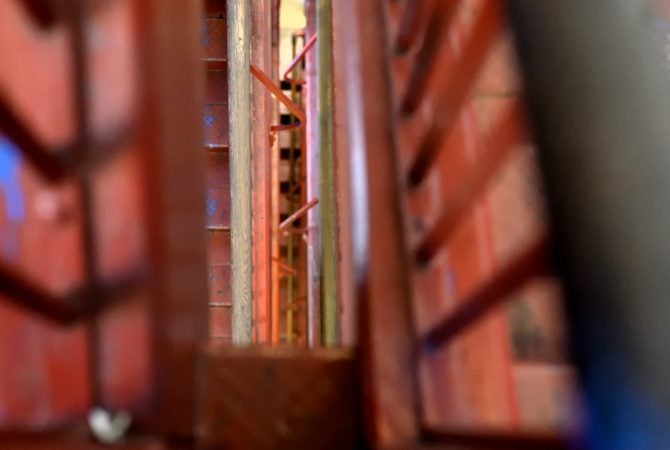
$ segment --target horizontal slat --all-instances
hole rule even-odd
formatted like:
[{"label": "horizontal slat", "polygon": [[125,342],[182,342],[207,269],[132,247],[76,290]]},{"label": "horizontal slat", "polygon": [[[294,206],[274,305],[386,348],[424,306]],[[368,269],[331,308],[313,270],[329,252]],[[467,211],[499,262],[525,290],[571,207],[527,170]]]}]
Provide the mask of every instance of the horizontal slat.
[{"label": "horizontal slat", "polygon": [[225,71],[227,68],[227,60],[224,58],[216,58],[211,57],[207,58],[202,58],[205,65],[206,70],[211,71]]},{"label": "horizontal slat", "polygon": [[60,325],[67,325],[71,323],[93,317],[116,302],[124,299],[130,294],[141,290],[147,278],[146,270],[141,267],[130,267],[127,273],[117,279],[78,287],[66,294],[58,295],[49,291],[4,262],[0,261],[0,293],[3,300],[33,313],[42,318]]},{"label": "horizontal slat", "polygon": [[65,164],[65,156],[64,152],[59,154],[44,146],[25,121],[20,118],[14,110],[7,99],[0,94],[0,132],[8,136],[26,158],[40,173],[51,181],[59,181],[68,175],[68,169]]},{"label": "horizontal slat", "polygon": [[[482,9],[471,30],[460,59],[454,62],[453,70],[450,70],[444,82],[444,88],[439,95],[430,129],[420,145],[417,153],[410,167],[408,178],[409,185],[414,186],[420,183],[428,172],[438,153],[443,139],[450,131],[462,108],[463,103],[469,96],[477,77],[478,72],[483,64],[486,56],[501,28],[501,6],[499,0],[486,0]],[[405,111],[410,112],[419,106],[416,98],[420,91],[414,93],[415,98],[408,94],[405,99],[407,103],[403,106]]]},{"label": "horizontal slat", "polygon": [[437,254],[443,244],[448,242],[459,222],[499,169],[516,144],[523,142],[526,128],[525,121],[519,105],[515,103],[510,109],[506,111],[494,130],[490,138],[487,151],[475,167],[467,174],[467,178],[458,189],[454,189],[453,194],[447,198],[437,221],[417,248],[415,256],[416,260],[419,264],[426,264]]},{"label": "horizontal slat", "polygon": [[431,444],[444,444],[446,449],[455,446],[472,450],[477,449],[500,450],[559,450],[568,448],[566,441],[559,435],[550,433],[498,430],[474,429],[470,430],[466,429],[427,429],[423,434],[426,441]]},{"label": "horizontal slat", "polygon": [[83,427],[76,429],[59,431],[37,432],[5,432],[0,435],[0,447],[4,450],[67,450],[71,449],[82,450],[100,450],[112,448],[119,450],[166,450],[173,447],[157,438],[137,436],[130,436],[120,443],[116,444],[112,447],[94,442],[91,438],[88,429]]},{"label": "horizontal slat", "polygon": [[426,333],[422,340],[422,346],[430,351],[434,351],[461,332],[475,323],[496,305],[509,298],[509,296],[531,278],[549,273],[547,238],[543,236],[536,240],[508,262],[494,275],[486,281],[472,294],[460,302],[456,309],[443,320]]}]

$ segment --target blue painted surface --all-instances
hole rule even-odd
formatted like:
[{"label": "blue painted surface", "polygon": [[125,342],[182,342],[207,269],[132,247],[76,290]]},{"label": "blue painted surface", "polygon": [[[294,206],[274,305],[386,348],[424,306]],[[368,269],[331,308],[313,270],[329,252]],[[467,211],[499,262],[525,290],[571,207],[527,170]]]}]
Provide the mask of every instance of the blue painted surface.
[{"label": "blue painted surface", "polygon": [[22,159],[18,150],[10,140],[0,136],[0,194],[2,197],[5,211],[4,212],[7,221],[3,229],[0,229],[0,251],[3,257],[15,262],[19,256],[19,240],[18,235],[20,224],[25,220],[25,211],[24,194],[21,186],[19,177]]},{"label": "blue painted surface", "polygon": [[6,138],[0,136],[0,190],[4,198],[5,210],[5,215],[10,222],[22,222],[25,217],[24,197],[19,178],[19,173],[21,165],[21,158],[20,154],[14,145]]},{"label": "blue painted surface", "polygon": [[206,216],[207,218],[211,218],[215,215],[217,211],[217,206],[216,201],[213,197],[212,199],[212,194],[213,190],[209,189],[208,189],[206,193]]},{"label": "blue painted surface", "polygon": [[203,118],[203,123],[206,128],[211,128],[214,123],[215,123],[216,119],[212,114],[205,114]]}]

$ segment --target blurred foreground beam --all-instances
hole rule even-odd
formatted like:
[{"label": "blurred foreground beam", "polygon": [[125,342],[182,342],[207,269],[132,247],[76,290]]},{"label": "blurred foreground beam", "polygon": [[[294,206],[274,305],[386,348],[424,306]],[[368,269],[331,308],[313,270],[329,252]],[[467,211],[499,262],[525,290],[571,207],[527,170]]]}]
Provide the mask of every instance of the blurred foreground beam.
[{"label": "blurred foreground beam", "polygon": [[307,449],[334,450],[356,448],[358,403],[357,398],[356,368],[351,351],[336,349],[308,349],[292,347],[256,347],[236,348],[211,346],[204,353],[201,399],[203,405],[196,434],[202,449],[217,449],[296,450]]},{"label": "blurred foreground beam", "polygon": [[666,448],[670,438],[670,383],[670,353],[667,348],[670,280],[670,210],[667,203],[670,198],[670,128],[667,123],[670,102],[667,75],[662,68],[662,55],[654,46],[654,18],[649,0],[614,0],[606,2],[513,0],[508,3],[526,83],[524,88],[530,101],[530,110],[548,195],[559,268],[563,277],[566,310],[572,334],[572,352],[582,378],[596,449],[626,448],[631,441],[636,450]]}]

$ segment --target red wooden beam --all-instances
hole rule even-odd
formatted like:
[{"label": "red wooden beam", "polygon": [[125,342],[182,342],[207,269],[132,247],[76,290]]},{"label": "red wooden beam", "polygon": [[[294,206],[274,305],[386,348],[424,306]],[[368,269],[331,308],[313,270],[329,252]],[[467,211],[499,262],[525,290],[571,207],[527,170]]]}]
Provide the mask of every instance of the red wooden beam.
[{"label": "red wooden beam", "polygon": [[461,185],[451,193],[451,196],[446,199],[436,222],[419,245],[415,253],[415,259],[420,264],[427,264],[438,252],[443,244],[449,240],[460,221],[500,168],[517,143],[523,142],[526,134],[525,120],[518,104],[514,104],[503,116],[497,125],[489,139],[489,149],[480,159]]},{"label": "red wooden beam", "polygon": [[439,348],[464,330],[473,325],[492,308],[508,298],[515,291],[531,278],[549,273],[548,254],[548,239],[543,235],[505,264],[498,272],[487,280],[474,292],[459,303],[455,310],[426,333],[421,340],[421,345],[428,350],[433,351]]},{"label": "red wooden beam", "polygon": [[[435,66],[440,48],[449,45],[447,37],[450,30],[450,25],[460,7],[461,3],[456,1],[440,1],[431,9],[428,0],[409,2],[406,8],[411,11],[406,12],[405,20],[411,14],[418,14],[422,13],[428,15],[428,25],[422,41],[423,45],[419,50],[412,67],[412,71],[405,89],[402,102],[403,112],[408,113],[414,112],[424,99],[428,88],[428,80]],[[426,11],[413,11],[422,7]],[[399,39],[403,38],[402,33]],[[418,33],[418,29],[413,32]],[[415,22],[419,21],[418,17]]]},{"label": "red wooden beam", "polygon": [[[502,14],[500,0],[486,0],[476,20],[463,50],[461,58],[456,61],[453,69],[442,83],[446,87],[442,91],[437,101],[431,126],[426,136],[421,143],[418,151],[410,167],[408,178],[409,185],[414,186],[420,183],[428,172],[440,151],[443,139],[451,130],[464,102],[468,97],[477,78],[477,74],[502,25]],[[414,94],[407,94],[404,100],[403,111],[410,112],[416,108],[421,97]],[[422,86],[412,86],[420,94]]]}]

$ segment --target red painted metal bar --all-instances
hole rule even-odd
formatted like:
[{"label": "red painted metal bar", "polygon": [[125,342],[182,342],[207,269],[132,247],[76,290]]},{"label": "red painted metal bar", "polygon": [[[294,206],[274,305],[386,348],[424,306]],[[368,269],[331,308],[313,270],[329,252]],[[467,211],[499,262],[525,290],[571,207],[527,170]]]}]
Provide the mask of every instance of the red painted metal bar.
[{"label": "red painted metal bar", "polygon": [[[66,295],[56,295],[37,285],[4,263],[0,262],[0,292],[6,297],[2,297],[9,302],[34,313],[41,317],[59,324],[66,325],[85,318],[94,316],[104,308],[110,306],[115,300],[119,300],[131,292],[141,288],[146,277],[145,272],[141,270],[132,271],[130,275],[124,280],[118,280],[112,283],[98,284],[94,290],[92,285],[78,287]],[[95,304],[90,301],[96,293]]]},{"label": "red painted metal bar", "polygon": [[0,263],[0,292],[5,295],[7,300],[55,322],[64,324],[74,322],[78,315],[73,304],[72,305],[70,296],[62,297],[56,296],[37,286],[31,281],[26,279],[3,263]]},{"label": "red painted metal bar", "polygon": [[250,68],[252,75],[262,83],[273,95],[278,101],[285,105],[290,112],[295,116],[298,121],[298,123],[290,125],[274,125],[271,127],[271,131],[281,131],[302,126],[306,122],[306,118],[304,112],[288,98],[276,84],[264,72],[254,65],[252,64]]},{"label": "red painted metal bar", "polygon": [[[253,127],[251,132],[252,158],[251,166],[252,174],[252,222],[253,252],[252,259],[253,269],[252,273],[253,311],[253,339],[256,344],[270,342],[270,326],[273,264],[272,259],[272,234],[275,224],[272,219],[272,161],[273,153],[268,133],[274,114],[274,102],[265,86],[256,80],[252,80],[251,86],[252,118]],[[272,62],[271,35],[271,23],[269,19],[272,14],[272,2],[264,0],[254,0],[250,2],[251,12],[251,46],[250,63],[269,74],[274,74],[276,69]]]},{"label": "red painted metal bar", "polygon": [[518,104],[514,104],[503,116],[490,138],[489,150],[474,167],[460,187],[452,192],[451,197],[447,198],[438,219],[416,250],[415,257],[420,264],[426,264],[436,255],[443,244],[449,240],[463,216],[496,173],[515,145],[523,141],[526,129],[523,115]]},{"label": "red painted metal bar", "polygon": [[319,198],[315,198],[310,201],[301,207],[292,214],[279,225],[279,230],[281,231],[285,229],[293,222],[297,219],[305,214],[313,207],[319,203]]},{"label": "red painted metal bar", "polygon": [[281,259],[277,258],[272,258],[272,261],[276,263],[281,270],[292,275],[297,275],[297,270],[289,265],[283,262]]},{"label": "red painted metal bar", "polygon": [[23,155],[41,175],[51,182],[59,182],[74,174],[84,165],[91,165],[95,159],[99,159],[112,150],[120,148],[124,144],[131,140],[133,130],[130,124],[123,125],[118,129],[110,131],[108,135],[95,138],[93,147],[86,158],[77,157],[81,152],[81,143],[77,142],[58,148],[47,148],[16,113],[8,100],[0,94],[0,131],[12,141]]},{"label": "red painted metal bar", "polygon": [[[428,81],[438,59],[437,55],[441,47],[450,45],[446,37],[449,33],[450,25],[460,7],[460,3],[455,1],[438,1],[437,5],[430,11],[424,11],[425,14],[431,13],[423,41],[423,44],[416,57],[402,100],[402,109],[404,113],[411,113],[415,111],[424,99],[428,88]],[[424,4],[424,9],[428,8],[425,4],[428,0],[423,0],[419,2],[410,2],[407,8],[413,8],[415,4]]]},{"label": "red painted metal bar", "polygon": [[460,302],[455,311],[450,314],[438,324],[425,334],[421,341],[422,347],[432,351],[436,350],[460,333],[472,325],[493,307],[505,300],[526,281],[533,277],[549,274],[548,255],[548,240],[546,236],[541,236],[508,262],[493,276],[489,279],[467,298]]},{"label": "red painted metal bar", "polygon": [[288,67],[285,71],[283,75],[282,79],[292,84],[303,84],[305,80],[294,80],[288,76],[295,68],[305,57],[308,51],[313,47],[316,42],[317,38],[317,34],[314,34],[295,57]]},{"label": "red painted metal bar", "polygon": [[565,439],[558,435],[549,433],[499,430],[473,429],[428,429],[423,431],[423,436],[427,444],[455,446],[459,448],[478,449],[513,450],[562,450],[575,447],[568,445]]},{"label": "red painted metal bar", "polygon": [[6,99],[0,94],[0,129],[17,147],[31,164],[44,176],[49,180],[54,181],[59,181],[66,177],[68,173],[62,153],[45,147],[29,128],[17,115]]},{"label": "red painted metal bar", "polygon": [[[396,40],[395,48],[397,53],[403,53],[409,50],[419,38],[422,22],[429,13],[431,8],[434,4],[436,0],[416,0],[408,2],[403,13],[402,19]],[[457,5],[457,2],[440,2],[450,4]]]},{"label": "red painted metal bar", "polygon": [[462,56],[449,74],[448,78],[443,83],[445,87],[438,100],[432,123],[426,136],[420,145],[419,150],[409,170],[409,186],[418,185],[426,175],[439,153],[443,139],[450,131],[461,109],[462,104],[467,99],[476,80],[476,75],[483,63],[486,55],[501,27],[502,7],[499,0],[486,0],[478,17],[463,51]]},{"label": "red painted metal bar", "polygon": [[[297,120],[297,122],[289,125],[273,125],[269,128],[272,133],[276,133],[280,131],[287,131],[301,127],[306,123],[306,118],[305,114],[291,99],[287,97],[277,85],[263,71],[251,63],[250,68],[252,75],[266,87],[279,102],[286,106],[286,107]],[[279,342],[279,305],[278,296],[273,294],[270,303],[270,341],[275,344]],[[311,205],[303,211],[297,211],[284,222],[287,224],[282,223],[276,231],[280,231],[302,214],[309,210],[314,205]],[[277,266],[280,262],[276,257],[272,260]],[[279,284],[274,283],[275,287]]]}]

